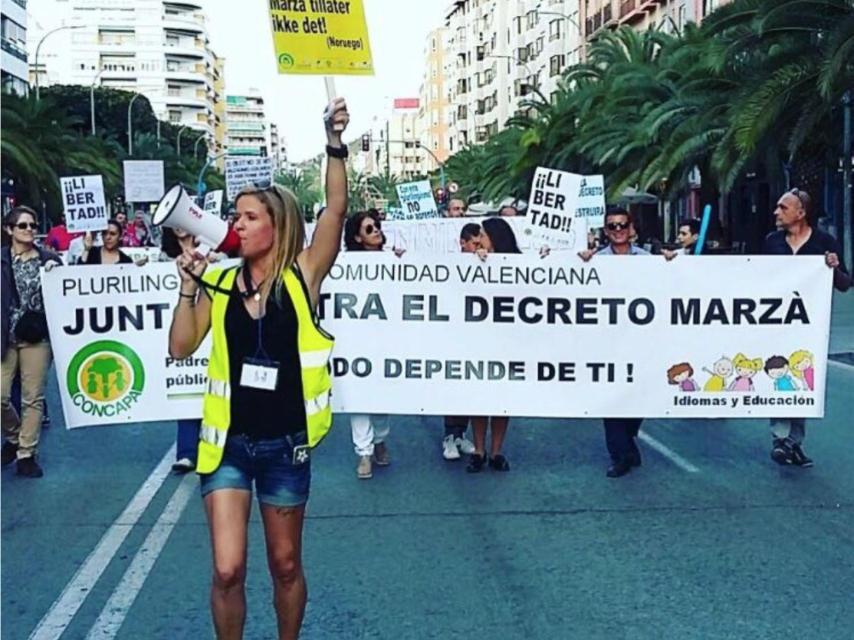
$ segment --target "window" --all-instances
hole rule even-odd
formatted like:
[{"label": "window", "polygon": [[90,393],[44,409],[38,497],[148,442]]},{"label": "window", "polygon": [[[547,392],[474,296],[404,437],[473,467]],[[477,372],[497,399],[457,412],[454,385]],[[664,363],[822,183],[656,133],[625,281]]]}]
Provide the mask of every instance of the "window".
[{"label": "window", "polygon": [[550,78],[560,74],[565,64],[565,55],[563,54],[551,56],[550,61]]},{"label": "window", "polygon": [[517,48],[516,53],[517,53],[516,57],[519,62],[524,63],[528,61],[529,57],[529,52],[527,47]]},{"label": "window", "polygon": [[182,112],[179,110],[169,110],[168,115],[170,122],[175,123],[180,123],[182,118]]},{"label": "window", "polygon": [[561,36],[561,19],[553,20],[549,23],[549,42],[559,39]]},{"label": "window", "polygon": [[532,29],[536,27],[538,20],[538,14],[536,10],[532,10],[527,12],[526,17],[526,24],[528,29]]}]

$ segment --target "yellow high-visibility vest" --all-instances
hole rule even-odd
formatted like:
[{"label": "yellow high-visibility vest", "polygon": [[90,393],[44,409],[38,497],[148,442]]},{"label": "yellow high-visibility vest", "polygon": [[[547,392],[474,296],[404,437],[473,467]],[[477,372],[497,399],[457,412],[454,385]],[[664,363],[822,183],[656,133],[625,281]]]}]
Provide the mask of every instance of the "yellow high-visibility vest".
[{"label": "yellow high-visibility vest", "polygon": [[[238,268],[208,269],[203,276],[204,282],[211,286],[207,290],[211,296],[211,320],[212,346],[208,368],[208,379],[205,393],[196,472],[204,474],[211,473],[217,469],[221,461],[231,420],[230,403],[231,388],[228,343],[225,331],[225,315],[230,296],[216,290],[215,288],[231,291]],[[311,308],[307,290],[294,268],[283,270],[282,276],[285,287],[295,309],[298,326],[297,338],[307,425],[308,445],[315,447],[328,432],[333,422],[330,401],[332,382],[329,367],[329,362],[334,341],[333,337],[321,329]]]}]

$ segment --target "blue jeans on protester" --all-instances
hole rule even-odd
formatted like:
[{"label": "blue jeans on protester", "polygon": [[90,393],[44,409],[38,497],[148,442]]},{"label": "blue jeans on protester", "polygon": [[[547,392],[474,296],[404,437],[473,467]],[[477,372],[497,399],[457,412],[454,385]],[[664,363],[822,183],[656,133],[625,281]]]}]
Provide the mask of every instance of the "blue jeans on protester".
[{"label": "blue jeans on protester", "polygon": [[195,464],[197,462],[199,433],[201,424],[201,419],[182,419],[177,421],[177,443],[176,460],[187,458]]}]

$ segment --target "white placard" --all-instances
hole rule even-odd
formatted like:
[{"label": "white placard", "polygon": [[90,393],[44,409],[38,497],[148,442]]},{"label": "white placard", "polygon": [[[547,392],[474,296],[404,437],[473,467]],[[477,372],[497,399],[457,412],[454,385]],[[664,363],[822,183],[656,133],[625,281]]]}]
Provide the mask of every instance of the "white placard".
[{"label": "white placard", "polygon": [[586,227],[582,230],[576,224],[575,216],[582,178],[580,175],[538,166],[533,179],[526,217],[530,233],[534,239],[553,249],[565,249],[579,246],[578,236],[583,234],[586,244]]},{"label": "white placard", "polygon": [[225,161],[227,199],[231,202],[243,187],[252,184],[259,188],[266,188],[272,185],[273,173],[272,161],[271,157],[241,156],[228,156]]},{"label": "white placard", "polygon": [[604,176],[600,175],[581,176],[579,196],[577,200],[575,218],[586,221],[588,228],[600,228],[604,226],[604,216],[606,208],[604,184]]},{"label": "white placard", "polygon": [[[462,228],[469,223],[479,225],[487,218],[479,217],[465,217],[463,218],[437,218],[413,221],[386,220],[382,224],[382,230],[386,237],[386,248],[399,248],[411,253],[460,253],[459,239]],[[517,216],[503,218],[513,229],[519,248],[524,252],[530,251],[536,252],[543,246],[543,242],[534,238],[531,233],[525,217]],[[570,248],[579,251],[586,248],[586,233],[580,233],[575,236],[579,244]],[[315,228],[315,223],[306,223],[306,242],[310,242]]]},{"label": "white placard", "polygon": [[213,190],[215,191],[210,191],[205,194],[204,209],[206,212],[211,213],[219,217],[220,216],[223,197],[223,190]]},{"label": "white placard", "polygon": [[102,176],[98,175],[88,175],[90,176],[60,177],[67,231],[72,232],[98,231],[106,228],[109,217],[106,209]]},{"label": "white placard", "polygon": [[[821,417],[824,411],[832,274],[821,257],[701,256],[667,262],[659,256],[629,257],[595,256],[589,264],[564,253],[546,257],[491,255],[483,262],[473,255],[418,256],[360,252],[341,255],[324,283],[319,311],[325,328],[335,335],[333,408],[338,412],[453,415],[500,415],[558,417]],[[43,274],[44,295],[66,421],[69,427],[199,417],[209,345],[205,343],[190,360],[175,362],[167,354],[168,332],[180,283],[173,263],[157,263],[146,266],[57,267]]]},{"label": "white placard", "polygon": [[123,162],[124,186],[125,200],[129,203],[137,203],[158,202],[162,197],[165,191],[164,184],[164,164],[162,160],[127,160]]},{"label": "white placard", "polygon": [[402,220],[419,220],[439,217],[439,212],[428,180],[398,184],[396,188],[402,210]]}]

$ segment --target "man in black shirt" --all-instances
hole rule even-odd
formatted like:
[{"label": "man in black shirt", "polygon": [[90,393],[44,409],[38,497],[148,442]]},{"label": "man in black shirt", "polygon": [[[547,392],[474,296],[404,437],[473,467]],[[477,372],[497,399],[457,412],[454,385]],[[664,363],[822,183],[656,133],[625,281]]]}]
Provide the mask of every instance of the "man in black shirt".
[{"label": "man in black shirt", "polygon": [[[767,255],[824,255],[827,266],[833,270],[833,286],[840,291],[847,291],[851,284],[851,278],[840,258],[840,246],[834,237],[812,226],[813,220],[812,200],[807,192],[797,189],[792,189],[782,195],[778,201],[774,214],[778,230],[769,234],[765,240],[763,253]],[[774,418],[771,422],[773,442],[771,456],[774,461],[781,465],[812,466],[813,462],[804,453],[802,445],[805,434],[805,418],[784,419]]]}]

